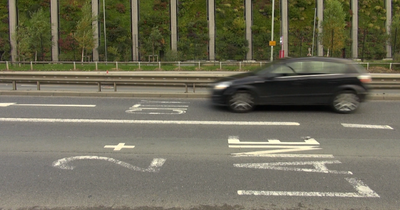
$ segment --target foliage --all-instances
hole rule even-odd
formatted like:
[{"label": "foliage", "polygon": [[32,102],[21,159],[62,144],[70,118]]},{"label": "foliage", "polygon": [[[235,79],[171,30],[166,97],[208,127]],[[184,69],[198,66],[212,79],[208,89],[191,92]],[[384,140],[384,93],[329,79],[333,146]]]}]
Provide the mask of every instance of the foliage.
[{"label": "foliage", "polygon": [[9,32],[8,23],[9,25],[8,12],[8,0],[0,0],[0,61],[7,60],[11,59],[10,58],[10,47]]},{"label": "foliage", "polygon": [[146,60],[149,55],[153,55],[152,48],[151,44],[149,47],[148,38],[152,32],[154,27],[158,28],[159,31],[162,36],[161,44],[158,49],[159,49],[159,53],[157,55],[161,58],[163,58],[165,53],[170,47],[170,23],[169,4],[169,0],[140,0],[140,10],[139,33],[139,44],[140,60]]},{"label": "foliage", "polygon": [[[272,1],[268,0],[255,0],[253,3],[253,24],[252,28],[253,38],[253,58],[256,60],[270,60],[271,54],[270,47],[268,43],[271,41],[272,11]],[[280,35],[280,13],[278,0],[275,5],[274,12],[274,40],[279,39]],[[277,57],[274,55],[279,55],[279,48],[274,46],[273,51],[274,57]],[[279,41],[276,42],[279,43]]]},{"label": "foliage", "polygon": [[[131,24],[130,5],[130,1],[126,1],[116,0],[110,1],[105,1],[106,5],[106,33],[107,53],[108,55],[107,60],[118,61],[128,61],[132,59],[132,41]],[[100,27],[100,45],[99,49],[100,55],[105,61],[105,53],[104,49],[105,43],[104,36],[104,27]],[[100,17],[100,24],[104,26],[104,21],[103,19],[104,11],[101,10]],[[103,8],[102,5],[103,2],[101,0],[101,8]]]},{"label": "foliage", "polygon": [[305,56],[309,53],[308,48],[312,48],[314,24],[315,5],[315,1],[311,0],[304,0],[302,1],[289,1],[289,14],[288,12],[289,18],[289,34],[290,40],[289,38],[290,43],[283,43],[285,44],[289,44],[288,48],[289,50],[288,54],[293,57],[300,57]]},{"label": "foliage", "polygon": [[42,61],[46,59],[45,58],[46,52],[49,52],[52,45],[51,36],[51,28],[48,15],[44,12],[42,8],[39,8],[37,11],[30,15],[30,17],[24,22],[19,22],[18,24],[16,33],[14,38],[17,42],[17,52],[18,60],[24,60],[28,59],[37,61],[38,55],[38,51],[40,51],[40,57]]},{"label": "foliage", "polygon": [[324,18],[321,25],[322,25],[323,30],[319,37],[322,41],[322,45],[329,50],[330,54],[331,57],[333,53],[338,52],[344,47],[345,43],[345,36],[344,32],[346,24],[345,23],[345,13],[343,10],[342,4],[337,0],[325,0]]},{"label": "foliage", "polygon": [[77,42],[79,47],[80,47],[82,53],[81,56],[81,60],[83,63],[84,59],[84,58],[87,53],[87,51],[89,51],[93,50],[94,46],[94,40],[93,35],[95,31],[94,30],[92,26],[92,24],[96,17],[93,14],[91,10],[91,1],[87,0],[83,6],[82,9],[82,14],[83,14],[82,18],[78,21],[75,33],[74,32],[74,37]]},{"label": "foliage", "polygon": [[178,50],[179,54],[175,53],[179,60],[204,60],[208,59],[208,50],[209,36],[208,32],[207,11],[207,6],[206,1],[180,0],[178,6],[178,33],[179,37],[178,46]]},{"label": "foliage", "polygon": [[52,46],[51,35],[51,25],[49,21],[49,15],[44,12],[43,8],[39,8],[38,11],[31,15],[31,17],[28,22],[29,24],[28,28],[28,33],[30,36],[30,42],[32,50],[35,52],[35,62],[37,59],[37,52],[40,51],[40,57],[43,62],[45,55],[46,52],[49,52]]},{"label": "foliage", "polygon": [[[33,60],[37,60],[38,57],[42,60],[50,60],[50,50],[52,45],[51,38],[50,13],[49,14],[50,1],[29,0],[21,0],[17,1],[18,15],[17,31],[14,37],[17,41],[17,52],[18,60],[23,60],[28,59]],[[40,52],[40,56],[36,55]]]},{"label": "foliage", "polygon": [[160,49],[163,44],[163,39],[162,35],[157,27],[154,27],[151,32],[147,40],[146,45],[147,47],[151,47],[150,48],[149,52],[150,50],[152,53],[153,58],[152,60],[154,63],[155,59],[155,56],[159,54],[160,53],[158,53]]},{"label": "foliage", "polygon": [[[390,28],[390,36],[389,40],[393,49],[392,50],[393,54],[396,55],[396,54],[399,55],[400,53],[400,14],[396,14],[393,19]],[[399,56],[394,56],[394,58],[399,59]]]},{"label": "foliage", "polygon": [[[208,59],[208,45],[207,0],[178,0],[178,52],[170,52],[170,25],[169,0],[140,0],[139,46],[141,60],[146,60],[153,51],[147,46],[147,40],[153,28],[157,27],[164,39],[159,55],[162,59],[199,60]],[[394,53],[399,53],[400,47],[399,37],[394,44],[395,20],[393,23],[390,37],[386,35],[386,11],[384,1],[380,0],[359,0],[359,30],[358,35],[359,51],[359,57],[366,59],[383,59],[386,55],[386,41],[389,37]],[[245,38],[244,23],[244,0],[216,0],[216,58],[222,60],[241,60],[245,58],[248,44]],[[131,60],[132,41],[130,7],[130,1],[122,0],[106,0],[106,11],[107,43],[109,60],[118,61],[126,61]],[[298,0],[289,2],[289,56],[295,57],[307,55],[307,48],[312,46],[313,19],[315,10],[315,0]],[[81,9],[86,0],[60,0],[59,32],[60,60],[79,60],[79,46],[73,35],[76,31],[78,22],[83,16]],[[252,0],[253,6],[253,58],[257,60],[266,60],[270,58],[270,48],[267,43],[271,38],[271,22],[272,0]],[[49,18],[50,0],[18,0],[17,5],[20,26],[18,30],[26,30],[21,27],[29,27],[31,15],[42,8]],[[0,0],[0,51],[2,60],[10,60],[10,53],[8,19],[8,0]],[[335,0],[340,3],[344,11],[343,16],[345,23],[342,45],[347,51],[351,52],[351,24],[352,12],[350,8],[350,0]],[[280,0],[275,0],[274,38],[279,44],[280,30]],[[100,49],[100,59],[105,61],[103,19],[99,18]],[[393,0],[393,17],[400,15],[400,1]],[[50,60],[49,47],[44,47],[39,59]],[[34,51],[24,54],[22,59],[29,59],[25,56],[34,56]],[[102,1],[100,0],[100,17],[103,17],[102,6]],[[278,55],[279,46],[274,48],[274,56]],[[325,49],[331,46],[331,42],[324,45]],[[333,56],[342,56],[338,50]],[[24,47],[20,46],[19,51],[23,51]],[[334,46],[341,44],[334,41]],[[328,1],[324,1],[326,7]]]},{"label": "foliage", "polygon": [[248,49],[248,42],[245,38],[245,31],[244,10],[244,0],[216,0],[216,60],[244,60]]},{"label": "foliage", "polygon": [[13,38],[17,43],[16,49],[17,51],[17,57],[18,61],[24,61],[28,59],[32,60],[32,52],[30,48],[30,37],[28,27],[23,23],[19,23],[16,29],[16,33],[15,33]]},{"label": "foliage", "polygon": [[366,0],[359,2],[359,35],[358,39],[359,47],[359,56],[362,60],[367,59],[382,59],[386,57],[386,42],[388,39],[386,28],[385,26],[386,22],[386,10],[384,5],[384,1],[378,0],[371,0],[365,1]]},{"label": "foliage", "polygon": [[78,44],[75,38],[74,39],[74,34],[76,30],[78,21],[82,18],[82,13],[81,9],[86,0],[65,0],[59,1],[60,7],[59,16],[60,20],[59,21],[59,40],[58,40],[60,51],[59,55],[61,60],[78,60],[79,54],[78,50],[79,50]]}]

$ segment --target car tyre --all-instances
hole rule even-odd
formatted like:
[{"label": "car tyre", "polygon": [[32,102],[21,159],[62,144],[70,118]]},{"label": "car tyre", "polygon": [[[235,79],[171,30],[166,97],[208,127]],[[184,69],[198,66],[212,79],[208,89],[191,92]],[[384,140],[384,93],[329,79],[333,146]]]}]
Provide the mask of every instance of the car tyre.
[{"label": "car tyre", "polygon": [[353,91],[342,91],[338,93],[337,93],[334,97],[331,105],[334,111],[340,113],[344,114],[356,112],[355,111],[359,108],[360,104],[360,99],[358,95]]},{"label": "car tyre", "polygon": [[249,112],[253,110],[255,105],[255,99],[253,95],[248,91],[239,91],[237,92],[236,92],[229,98],[228,103],[229,108],[234,112],[241,113]]}]

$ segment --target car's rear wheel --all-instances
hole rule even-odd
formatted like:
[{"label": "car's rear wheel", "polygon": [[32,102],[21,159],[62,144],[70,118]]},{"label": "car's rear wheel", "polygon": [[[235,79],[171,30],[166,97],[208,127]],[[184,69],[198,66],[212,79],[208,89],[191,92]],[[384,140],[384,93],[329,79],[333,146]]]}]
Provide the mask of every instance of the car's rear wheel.
[{"label": "car's rear wheel", "polygon": [[253,95],[248,91],[238,91],[235,93],[229,98],[228,103],[230,109],[235,112],[241,113],[248,112],[254,109],[255,103],[255,99]]},{"label": "car's rear wheel", "polygon": [[339,112],[337,113],[342,113],[346,114],[347,113],[351,113],[357,110],[360,104],[360,99],[358,95],[353,91],[342,91],[335,95],[331,105],[334,111]]}]

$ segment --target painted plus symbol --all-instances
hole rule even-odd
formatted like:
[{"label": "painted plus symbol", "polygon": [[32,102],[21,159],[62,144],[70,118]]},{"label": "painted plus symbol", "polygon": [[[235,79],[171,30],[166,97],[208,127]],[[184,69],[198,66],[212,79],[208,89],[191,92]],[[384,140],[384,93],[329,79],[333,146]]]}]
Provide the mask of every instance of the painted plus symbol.
[{"label": "painted plus symbol", "polygon": [[131,149],[135,148],[135,146],[125,146],[125,143],[120,143],[117,145],[105,145],[104,148],[114,148],[114,151],[119,151],[124,148]]}]

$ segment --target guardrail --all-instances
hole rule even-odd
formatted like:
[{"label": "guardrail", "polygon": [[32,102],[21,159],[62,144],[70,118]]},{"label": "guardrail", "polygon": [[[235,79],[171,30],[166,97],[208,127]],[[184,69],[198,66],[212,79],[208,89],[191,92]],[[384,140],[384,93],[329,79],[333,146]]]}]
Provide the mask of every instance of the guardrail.
[{"label": "guardrail", "polygon": [[[113,85],[115,93],[118,86],[181,86],[185,88],[185,93],[188,93],[188,88],[190,85],[195,93],[196,87],[204,87],[208,86],[215,81],[223,77],[239,73],[240,72],[183,72],[175,73],[171,72],[165,73],[161,72],[137,73],[126,72],[122,73],[116,72],[111,73],[99,72],[93,72],[91,73],[83,72],[5,72],[0,72],[0,83],[12,83],[13,90],[17,90],[17,84],[36,84],[37,90],[41,90],[41,85],[48,84],[81,85],[97,85],[100,93],[102,90],[102,85]],[[400,89],[400,74],[371,74],[372,77],[371,88],[376,89]]]}]

